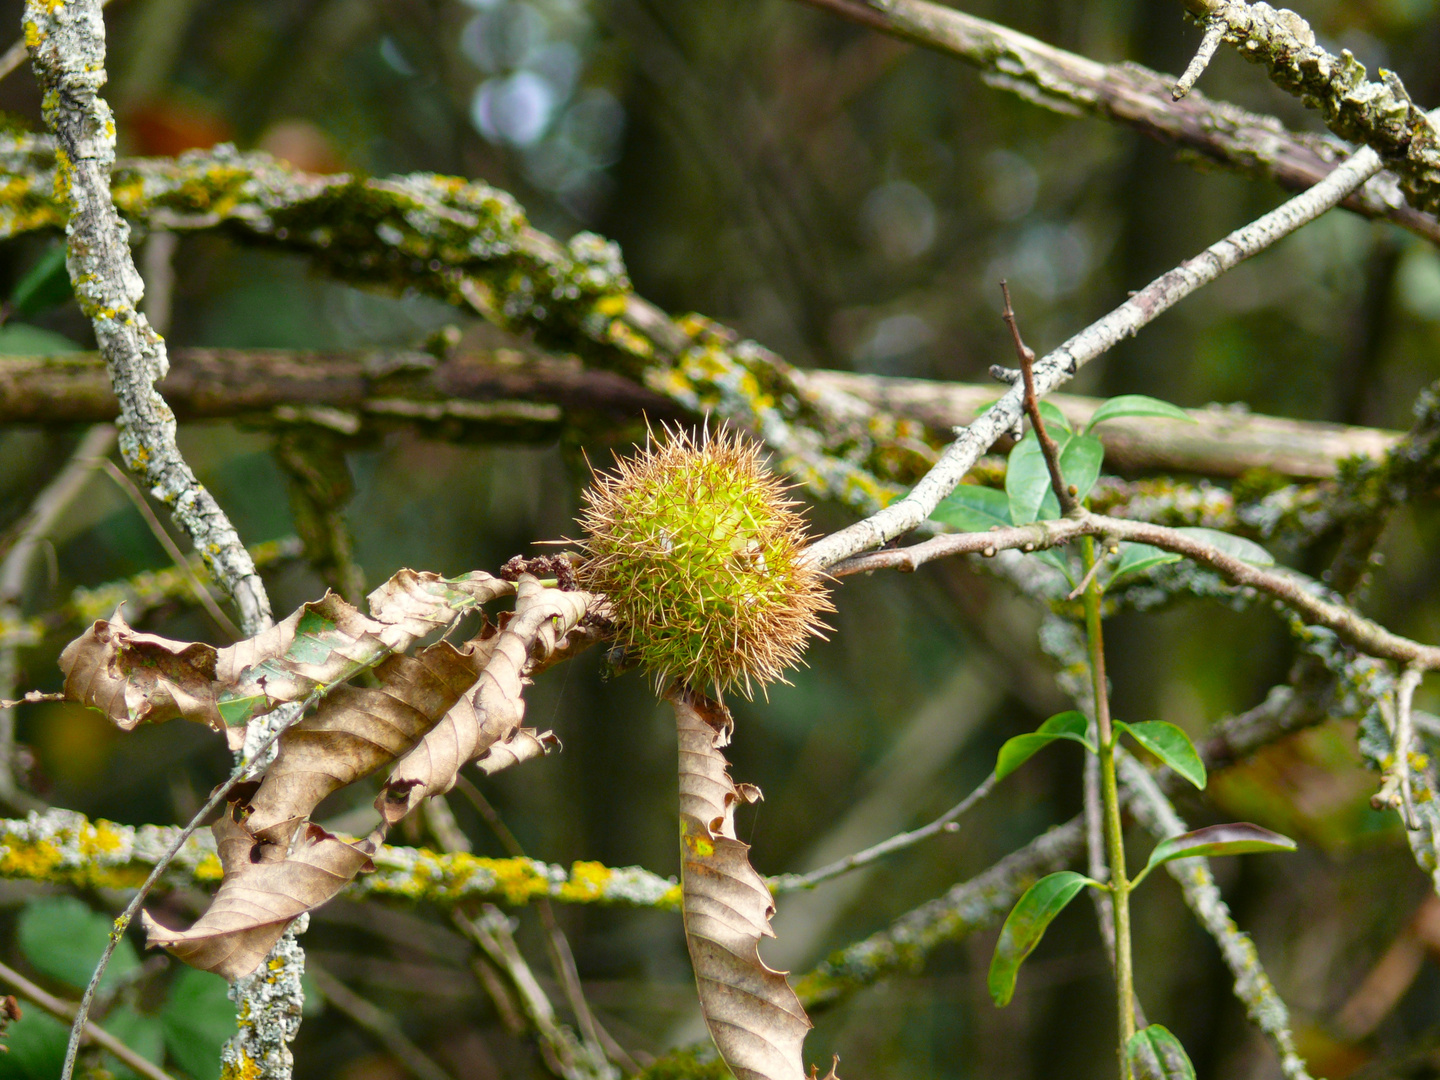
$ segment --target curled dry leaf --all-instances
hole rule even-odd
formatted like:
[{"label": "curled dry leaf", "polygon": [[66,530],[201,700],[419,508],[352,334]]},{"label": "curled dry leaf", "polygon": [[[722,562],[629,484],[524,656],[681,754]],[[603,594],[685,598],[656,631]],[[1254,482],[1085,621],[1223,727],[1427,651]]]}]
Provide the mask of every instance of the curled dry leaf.
[{"label": "curled dry leaf", "polygon": [[429,731],[476,681],[496,642],[496,628],[487,625],[486,632],[457,649],[444,641],[423,649],[414,656],[392,655],[374,669],[379,688],[337,687],[312,713],[281,736],[278,751],[251,803],[252,811],[245,825],[258,835],[287,822],[305,818],[329,794],[367,775],[410,749],[419,738]]},{"label": "curled dry leaf", "polygon": [[287,858],[284,845],[258,844],[248,830],[227,813],[213,828],[225,878],[209,908],[189,930],[177,931],[162,926],[146,912],[141,913],[150,946],[162,946],[187,964],[232,980],[254,972],[293,919],[329,901],[360,872],[372,868],[368,844],[347,844],[312,823]]},{"label": "curled dry leaf", "polygon": [[550,731],[539,732],[531,728],[518,728],[507,737],[491,745],[475,762],[478,769],[487,775],[493,775],[505,769],[545,755],[560,747],[560,740]]},{"label": "curled dry leaf", "polygon": [[337,684],[393,654],[408,649],[414,641],[463,613],[513,590],[512,584],[480,572],[448,580],[436,574],[402,570],[368,597],[372,616],[363,615],[332,594],[302,607],[286,619],[253,638],[220,650],[202,643],[181,642],[134,631],[119,616],[97,623],[65,648],[60,659],[67,699],[98,709],[126,731],[141,722],[161,722],[178,716],[201,722],[227,733],[233,746],[240,744],[245,723],[282,703],[303,698],[317,687]]},{"label": "curled dry leaf", "polygon": [[118,612],[111,620],[99,620],[65,647],[58,662],[65,677],[64,696],[101,711],[123,730],[130,730],[142,722],[158,723],[181,716],[224,730],[215,699],[215,679],[218,650],[208,644],[182,642],[132,630]]},{"label": "curled dry leaf", "polygon": [[766,883],[748,862],[748,846],[736,839],[734,813],[737,804],[759,799],[758,788],[733,783],[721,747],[727,744],[732,719],[722,704],[679,687],[667,695],[677,713],[682,869],[682,910],[687,941],[706,1023],[723,1060],[737,1080],[804,1080],[802,1045],[811,1025],[799,1000],[782,973],[767,967],[757,951],[761,936],[774,936],[769,921],[775,910]]},{"label": "curled dry leaf", "polygon": [[585,592],[569,592],[543,587],[527,574],[518,580],[516,609],[495,642],[491,656],[473,691],[462,698],[396,765],[375,804],[390,825],[408,814],[423,798],[450,790],[460,768],[519,730],[525,707],[522,694],[526,673],[542,663],[558,647],[585,614],[593,597]]}]

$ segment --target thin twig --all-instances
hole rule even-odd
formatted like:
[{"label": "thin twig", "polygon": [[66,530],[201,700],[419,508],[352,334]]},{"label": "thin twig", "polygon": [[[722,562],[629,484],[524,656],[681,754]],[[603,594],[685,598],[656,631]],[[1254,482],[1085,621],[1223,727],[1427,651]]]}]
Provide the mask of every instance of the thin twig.
[{"label": "thin twig", "polygon": [[1264,592],[1296,611],[1308,621],[1332,629],[1345,641],[1371,656],[1408,665],[1424,671],[1440,669],[1440,647],[1423,644],[1394,633],[1345,605],[1317,596],[1305,579],[1293,571],[1269,570],[1247,562],[1178,530],[1143,522],[1104,516],[1082,510],[1074,517],[996,529],[990,532],[943,535],[913,546],[859,555],[831,568],[830,572],[835,578],[887,567],[911,571],[928,561],[945,556],[1011,549],[1030,551],[1061,545],[1082,537],[1110,536],[1117,540],[1144,543],[1185,556],[1222,574],[1235,584]]},{"label": "thin twig", "polygon": [[[593,1053],[606,1054],[628,1073],[639,1073],[640,1067],[620,1044],[610,1036],[595,1018],[586,998],[572,951],[548,897],[539,897],[536,906],[547,934],[547,945],[553,969],[583,1036]],[[480,814],[507,852],[514,858],[528,857],[518,840],[480,789],[463,775],[457,775],[456,787]]]},{"label": "thin twig", "polygon": [[[137,1053],[120,1040],[96,1024],[87,1021],[84,1031],[85,1037],[109,1052],[135,1072],[152,1080],[173,1080],[164,1070]],[[0,963],[0,979],[16,989],[20,995],[59,1020],[74,1020],[76,1006],[50,994],[5,964]]]},{"label": "thin twig", "polygon": [[223,801],[233,786],[247,776],[253,763],[297,720],[321,697],[323,688],[317,688],[304,701],[288,703],[276,709],[275,713],[290,712],[284,722],[279,724],[255,754],[244,759],[235,766],[228,778],[217,787],[206,802],[185,827],[178,832],[165,852],[115,922],[115,927],[78,1005],[60,1080],[71,1080],[80,1038],[98,985],[115,950],[148,893],[187,840],[210,814]]},{"label": "thin twig", "polygon": [[361,996],[312,960],[307,965],[306,973],[312,980],[321,995],[363,1030],[375,1038],[406,1071],[417,1080],[452,1080],[449,1074],[417,1045],[407,1037],[394,1017]]},{"label": "thin twig", "polygon": [[[68,462],[33,501],[22,529],[0,566],[0,624],[11,625],[21,618],[23,596],[35,554],[65,512],[82,493],[90,478],[97,458],[103,458],[114,445],[116,430],[111,424],[99,424],[90,428],[82,438]],[[44,805],[24,795],[16,783],[14,769],[15,714],[8,702],[0,706],[0,799],[20,810],[41,809]],[[0,698],[11,699],[16,694],[19,665],[16,644],[8,642],[0,646]]]},{"label": "thin twig", "polygon": [[171,538],[133,481],[110,460],[101,458],[98,464],[125,494],[141,515],[151,532],[175,565],[189,580],[196,600],[220,629],[236,642],[246,637],[220,607],[213,596],[195,572],[188,559]]},{"label": "thin twig", "polygon": [[957,831],[956,821],[993,791],[996,781],[993,771],[982,783],[960,802],[933,821],[917,829],[896,835],[859,852],[852,854],[825,866],[803,874],[782,874],[769,878],[767,882],[773,894],[810,889],[823,882],[837,877],[944,832]]},{"label": "thin twig", "polygon": [[1222,41],[1227,28],[1223,21],[1212,19],[1207,22],[1203,37],[1195,55],[1184,72],[1177,81],[1172,91],[1172,100],[1179,101],[1188,95],[1209,64]]},{"label": "thin twig", "polygon": [[[1380,157],[1367,148],[1358,151],[1321,183],[1219,241],[1146,286],[1114,310],[1073,337],[1035,364],[1036,394],[1048,393],[1074,376],[1083,365],[1095,359],[1190,294],[1325,212],[1381,168]],[[1014,427],[1023,413],[1023,386],[1015,384],[948,447],[934,467],[905,495],[870,517],[817,541],[803,556],[810,565],[825,568],[898,537],[923,523],[995,441]]]},{"label": "thin twig", "polygon": [[1000,284],[1004,300],[1003,319],[1009,327],[1020,367],[1024,390],[1023,405],[1042,453],[1062,515],[1068,515],[1078,507],[1075,494],[1065,481],[1061,467],[1058,446],[1048,432],[1039,407],[1034,378],[1035,353],[1022,340],[1007,283],[1003,279]]}]

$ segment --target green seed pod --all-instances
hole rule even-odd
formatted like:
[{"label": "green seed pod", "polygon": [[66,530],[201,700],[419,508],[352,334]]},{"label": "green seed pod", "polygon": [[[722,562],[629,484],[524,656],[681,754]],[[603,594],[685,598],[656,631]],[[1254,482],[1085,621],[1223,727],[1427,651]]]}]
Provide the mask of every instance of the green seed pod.
[{"label": "green seed pod", "polygon": [[781,483],[766,470],[755,447],[732,432],[698,437],[669,432],[663,441],[652,440],[637,456],[620,460],[614,474],[596,474],[582,519],[586,559],[576,574],[583,588],[603,594],[610,603],[620,642],[630,658],[654,674],[658,685],[674,677],[698,689],[712,684],[718,692],[736,686],[748,697],[755,682],[764,685],[798,662],[810,636],[824,629],[818,614],[831,608],[820,573],[798,559],[805,545],[804,523]]}]

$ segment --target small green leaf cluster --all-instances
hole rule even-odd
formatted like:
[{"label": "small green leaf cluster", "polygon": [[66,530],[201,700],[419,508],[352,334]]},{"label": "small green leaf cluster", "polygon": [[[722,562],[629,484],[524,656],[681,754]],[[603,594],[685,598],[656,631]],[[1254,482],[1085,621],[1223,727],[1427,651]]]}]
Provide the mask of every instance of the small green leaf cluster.
[{"label": "small green leaf cluster", "polygon": [[599,474],[586,495],[587,508],[582,518],[586,559],[576,574],[582,587],[606,596],[626,657],[653,673],[658,684],[676,678],[698,688],[710,685],[721,691],[737,685],[748,697],[753,683],[769,683],[798,662],[810,637],[823,629],[818,616],[830,607],[821,575],[801,561],[805,526],[780,482],[765,469],[756,447],[733,432],[693,437],[674,431],[618,465],[614,474]]},{"label": "small green leaf cluster", "polygon": [[[195,1080],[217,1080],[220,1073],[220,1048],[235,1031],[235,1015],[223,978],[191,968],[183,968],[169,986],[158,1010],[142,1006],[151,996],[142,992],[142,963],[130,940],[122,938],[97,989],[102,999],[113,994],[114,1002],[97,1022],[142,1057],[162,1066],[168,1054],[170,1064]],[[113,929],[112,921],[72,896],[33,899],[22,912],[17,929],[18,945],[26,960],[40,976],[78,993],[88,982]],[[5,1042],[10,1052],[0,1055],[0,1080],[50,1080],[61,1073],[70,1027],[31,1004],[23,1004],[21,1019],[8,1026]],[[134,1078],[133,1071],[105,1054],[105,1068],[117,1078]]]},{"label": "small green leaf cluster", "polygon": [[[1110,886],[1070,870],[1044,876],[1025,892],[1007,917],[994,953],[989,976],[989,990],[997,1005],[1004,1006],[1012,999],[1020,965],[1040,941],[1051,922],[1085,886],[1108,890]],[[1164,840],[1154,848],[1146,865],[1128,885],[1133,890],[1157,867],[1176,859],[1277,851],[1295,851],[1295,841],[1251,823],[1232,823],[1206,827]],[[1125,734],[1184,779],[1202,791],[1208,782],[1205,767],[1188,735],[1177,726],[1160,720],[1131,723],[1115,720],[1114,731]],[[1089,740],[1085,715],[1073,710],[1050,717],[1035,732],[1010,738],[999,750],[995,770],[997,781],[1011,774],[1041,749],[1061,739],[1079,743],[1090,753],[1107,752]]]}]

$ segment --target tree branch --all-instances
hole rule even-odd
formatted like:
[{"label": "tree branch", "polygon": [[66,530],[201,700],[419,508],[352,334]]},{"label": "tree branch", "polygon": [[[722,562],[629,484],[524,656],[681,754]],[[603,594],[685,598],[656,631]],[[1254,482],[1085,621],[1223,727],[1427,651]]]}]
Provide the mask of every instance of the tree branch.
[{"label": "tree branch", "polygon": [[[1047,393],[1072,378],[1082,365],[1098,357],[1188,295],[1320,215],[1380,168],[1379,156],[1367,148],[1356,153],[1319,185],[1231,234],[1132,295],[1129,300],[1061,345],[1035,365],[1036,392]],[[1024,387],[1017,381],[987,412],[965,429],[920,482],[905,496],[866,519],[825,538],[810,547],[806,557],[813,565],[826,568],[848,557],[884,543],[922,524],[990,446],[1015,426],[1023,410]]]},{"label": "tree branch", "polygon": [[[588,430],[641,421],[691,422],[698,414],[613,372],[585,368],[575,361],[509,348],[460,350],[442,359],[417,351],[362,350],[347,352],[178,348],[170,353],[170,373],[157,385],[181,422],[228,419],[314,427],[360,441],[403,427],[452,441],[555,439],[565,427]],[[1193,423],[1151,418],[1110,420],[1094,433],[1105,444],[1107,466],[1116,471],[1163,470],[1225,478],[1258,468],[1294,478],[1332,478],[1343,460],[1359,455],[1380,459],[1403,438],[1400,432],[1274,417],[1220,406],[1186,410]],[[812,369],[794,375],[820,401],[844,401],[850,412],[884,427],[909,422],[913,457],[949,442],[951,429],[971,423],[997,396],[993,385],[950,383]],[[98,353],[74,353],[45,357],[0,355],[0,423],[66,424],[114,419],[118,409]],[[1047,399],[1079,430],[1104,399],[1052,393]],[[908,475],[892,468],[881,477],[898,482]]]},{"label": "tree branch", "polygon": [[1186,7],[1196,16],[1225,27],[1224,40],[1235,46],[1242,57],[1265,67],[1274,83],[1319,111],[1330,130],[1346,141],[1370,146],[1400,178],[1401,187],[1412,207],[1433,213],[1440,208],[1440,134],[1424,111],[1413,103],[1396,73],[1381,68],[1381,81],[1368,81],[1365,67],[1347,49],[1338,57],[1317,44],[1315,33],[1305,20],[1291,10],[1236,0],[1185,0]]},{"label": "tree branch", "polygon": [[24,33],[45,98],[44,115],[56,138],[57,190],[64,192],[68,239],[67,267],[78,301],[92,323],[120,405],[120,450],[129,469],[144,477],[192,538],[214,576],[236,600],[246,634],[255,634],[271,623],[268,597],[239,536],[211,494],[197,480],[175,445],[175,420],[153,384],[167,372],[165,344],[137,308],[144,289],[128,246],[129,228],[119,217],[111,198],[110,170],[114,160],[115,133],[112,113],[97,92],[106,79],[104,31],[100,0],[73,0],[68,5],[26,0]]},{"label": "tree branch", "polygon": [[[1272,180],[1288,190],[1305,190],[1322,180],[1346,154],[1346,149],[1325,138],[1287,130],[1279,121],[1194,92],[1178,103],[1171,95],[1177,80],[1132,63],[1108,65],[1054,47],[1012,29],[927,0],[886,0],[885,4],[854,0],[801,0],[810,5],[977,66],[988,84],[1014,93],[1035,104],[1062,113],[1099,115],[1235,171]],[[1433,241],[1440,242],[1440,221],[1405,204],[1397,177],[1382,172],[1339,204],[1365,216],[1386,218]]]}]

